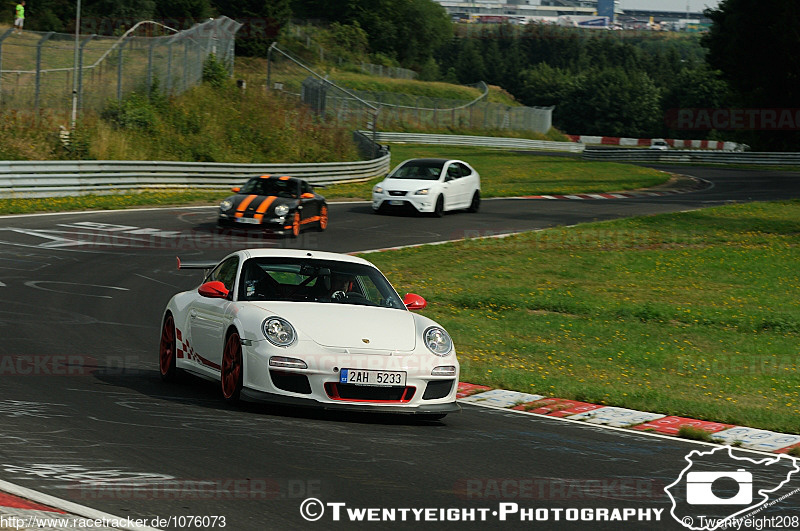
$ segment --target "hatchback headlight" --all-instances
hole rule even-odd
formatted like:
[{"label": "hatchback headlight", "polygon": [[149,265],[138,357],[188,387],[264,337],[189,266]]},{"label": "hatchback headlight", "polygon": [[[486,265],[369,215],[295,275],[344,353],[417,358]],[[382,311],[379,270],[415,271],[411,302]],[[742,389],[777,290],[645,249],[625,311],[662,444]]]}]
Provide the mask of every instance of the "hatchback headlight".
[{"label": "hatchback headlight", "polygon": [[291,324],[284,319],[277,317],[271,317],[264,320],[262,324],[262,331],[266,338],[273,344],[280,347],[286,347],[291,345],[296,339],[297,335],[295,330]]},{"label": "hatchback headlight", "polygon": [[379,185],[376,185],[373,189],[373,193],[379,194],[383,193],[383,187]]},{"label": "hatchback headlight", "polygon": [[434,354],[440,356],[445,356],[450,353],[453,347],[452,341],[450,337],[444,329],[437,327],[429,327],[423,334],[426,347]]},{"label": "hatchback headlight", "polygon": [[416,190],[415,195],[428,195],[430,191],[429,187],[424,189]]},{"label": "hatchback headlight", "polygon": [[279,204],[281,205],[276,206],[274,210],[275,215],[279,217],[283,217],[284,216],[289,212],[289,208],[288,206],[284,204]]},{"label": "hatchback headlight", "polygon": [[225,200],[220,203],[219,207],[222,212],[227,211],[231,209],[233,205],[233,203],[229,200]]}]

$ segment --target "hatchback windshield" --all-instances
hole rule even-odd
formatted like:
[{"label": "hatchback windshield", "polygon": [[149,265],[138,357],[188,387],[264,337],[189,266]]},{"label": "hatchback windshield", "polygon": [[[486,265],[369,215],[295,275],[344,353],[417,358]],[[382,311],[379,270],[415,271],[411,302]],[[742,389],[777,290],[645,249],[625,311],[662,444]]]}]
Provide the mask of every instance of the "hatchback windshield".
[{"label": "hatchback windshield", "polygon": [[239,285],[239,301],[284,301],[350,304],[405,309],[404,305],[395,290],[377,269],[366,265],[348,262],[278,258],[251,258],[243,264]]},{"label": "hatchback windshield", "polygon": [[418,160],[411,160],[396,169],[393,173],[388,176],[392,179],[405,179],[428,180],[435,181],[439,179],[443,167],[446,161],[434,159],[420,159]]},{"label": "hatchback windshield", "polygon": [[290,179],[264,178],[255,178],[248,181],[241,190],[239,194],[252,194],[266,196],[275,196],[287,198],[297,198],[297,181]]}]

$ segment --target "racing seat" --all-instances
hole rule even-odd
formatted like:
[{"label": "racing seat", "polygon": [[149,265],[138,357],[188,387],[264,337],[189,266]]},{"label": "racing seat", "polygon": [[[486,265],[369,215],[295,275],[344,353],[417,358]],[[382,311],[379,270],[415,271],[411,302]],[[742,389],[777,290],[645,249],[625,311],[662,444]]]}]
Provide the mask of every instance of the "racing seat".
[{"label": "racing seat", "polygon": [[246,264],[242,274],[242,288],[244,292],[244,299],[249,300],[274,300],[279,298],[279,283],[254,262],[251,261]]}]

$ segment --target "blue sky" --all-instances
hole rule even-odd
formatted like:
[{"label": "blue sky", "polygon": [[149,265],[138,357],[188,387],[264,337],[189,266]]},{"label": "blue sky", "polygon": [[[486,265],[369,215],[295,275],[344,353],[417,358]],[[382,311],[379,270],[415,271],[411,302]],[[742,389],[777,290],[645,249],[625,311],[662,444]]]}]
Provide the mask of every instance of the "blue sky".
[{"label": "blue sky", "polygon": [[720,0],[621,0],[621,7],[624,9],[647,9],[667,11],[676,11],[681,12],[686,11],[687,2],[690,6],[691,12],[697,12],[701,11],[707,7],[717,7]]}]

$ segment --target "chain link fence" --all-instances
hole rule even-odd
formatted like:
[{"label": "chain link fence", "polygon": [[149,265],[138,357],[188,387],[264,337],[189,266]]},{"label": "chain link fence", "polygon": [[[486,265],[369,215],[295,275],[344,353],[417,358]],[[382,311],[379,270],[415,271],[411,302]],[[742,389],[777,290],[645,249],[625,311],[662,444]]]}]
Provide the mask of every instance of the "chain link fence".
[{"label": "chain link fence", "polygon": [[74,34],[26,31],[17,34],[12,27],[0,35],[0,109],[68,111],[72,105],[74,78],[77,74],[77,97],[79,109],[101,110],[109,100],[120,100],[132,91],[147,93],[155,87],[167,94],[179,94],[202,80],[203,65],[208,55],[213,53],[232,73],[234,60],[234,36],[242,25],[226,17],[220,17],[179,32],[150,21],[140,22],[120,37],[80,35],[77,41],[77,65],[75,61],[76,38]]},{"label": "chain link fence", "polygon": [[300,99],[314,110],[316,114],[357,129],[374,130],[395,130],[452,128],[482,130],[530,131],[543,134],[548,132],[552,126],[552,114],[554,107],[534,107],[512,106],[487,101],[488,87],[483,81],[476,86],[482,93],[473,100],[455,100],[412,95],[404,93],[386,92],[371,92],[346,89],[302,63],[297,57],[273,45],[268,58],[268,75],[267,84],[269,88]]},{"label": "chain link fence", "polygon": [[376,64],[361,62],[360,66],[362,72],[374,76],[388,77],[398,79],[407,79],[412,80],[417,78],[418,74],[413,70],[397,67],[393,67]]},{"label": "chain link fence", "polygon": [[552,128],[552,112],[555,107],[534,107],[512,106],[484,101],[466,104],[462,101],[419,97],[414,107],[381,105],[382,129],[402,128],[407,129],[437,129],[448,128],[472,130],[493,130],[527,132],[545,134]]},{"label": "chain link fence", "polygon": [[267,89],[281,92],[288,97],[298,99],[311,108],[318,119],[355,130],[367,130],[373,137],[377,130],[379,108],[361,98],[353,92],[338,85],[315,71],[296,57],[278,47],[274,42],[268,51],[267,76]]}]

